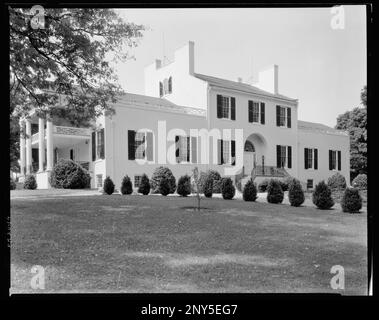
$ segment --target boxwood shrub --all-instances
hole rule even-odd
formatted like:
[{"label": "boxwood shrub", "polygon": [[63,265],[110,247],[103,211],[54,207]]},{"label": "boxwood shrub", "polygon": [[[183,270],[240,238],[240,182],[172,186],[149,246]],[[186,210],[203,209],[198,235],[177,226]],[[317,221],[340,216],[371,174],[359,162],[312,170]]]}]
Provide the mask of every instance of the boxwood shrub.
[{"label": "boxwood shrub", "polygon": [[177,193],[182,196],[185,197],[191,194],[191,180],[190,176],[186,175],[179,177],[177,188]]},{"label": "boxwood shrub", "polygon": [[359,174],[353,179],[352,184],[352,186],[361,190],[367,190],[367,175],[365,174]]},{"label": "boxwood shrub", "polygon": [[344,190],[346,187],[346,180],[344,176],[338,172],[333,175],[334,176],[329,177],[327,181],[327,185],[333,190]]},{"label": "boxwood shrub", "polygon": [[323,181],[320,181],[315,187],[315,189],[312,195],[312,200],[315,205],[320,209],[330,209],[334,204],[334,199],[333,201],[331,190],[329,186]]},{"label": "boxwood shrub", "polygon": [[108,194],[109,195],[113,194],[114,190],[115,190],[115,186],[112,180],[109,176],[107,176],[103,183],[103,187],[104,193]]},{"label": "boxwood shrub", "polygon": [[169,192],[172,190],[171,187],[171,182],[168,178],[164,177],[162,177],[159,182],[158,191],[164,196],[166,196],[171,193]]},{"label": "boxwood shrub", "polygon": [[150,182],[153,194],[154,193],[160,193],[159,187],[161,181],[164,177],[166,179],[169,187],[169,193],[174,193],[176,189],[176,180],[170,169],[166,167],[161,166],[157,168],[156,168],[153,174]]},{"label": "boxwood shrub", "polygon": [[305,199],[304,193],[302,189],[302,187],[300,181],[296,179],[292,179],[292,180],[289,184],[289,188],[288,193],[289,201],[291,205],[297,207],[304,203]]},{"label": "boxwood shrub", "polygon": [[132,194],[133,192],[133,188],[132,183],[128,175],[125,175],[122,181],[120,189],[121,193],[121,194],[126,195]]},{"label": "boxwood shrub", "polygon": [[50,180],[51,186],[55,188],[74,189],[78,189],[89,188],[91,179],[90,175],[86,169],[85,169],[79,164],[71,160],[65,159],[60,159],[54,166],[51,175]]},{"label": "boxwood shrub", "polygon": [[267,201],[270,203],[279,204],[277,203],[282,203],[284,197],[284,193],[282,189],[281,185],[279,181],[275,179],[271,179],[269,182],[267,189]]},{"label": "boxwood shrub", "polygon": [[229,177],[224,177],[226,178],[222,178],[222,193],[223,199],[228,200],[233,199],[233,198],[235,194],[235,187],[234,187],[232,179]]},{"label": "boxwood shrub", "polygon": [[148,176],[145,174],[143,174],[141,178],[140,184],[138,188],[138,193],[142,193],[144,195],[148,195],[150,191],[150,182]]},{"label": "boxwood shrub", "polygon": [[244,201],[255,201],[257,198],[257,189],[255,184],[252,179],[251,179],[247,181],[243,189],[243,197]]},{"label": "boxwood shrub", "polygon": [[358,189],[354,188],[347,188],[344,192],[343,196],[341,200],[341,205],[343,212],[356,213],[362,208],[362,198],[360,194]]},{"label": "boxwood shrub", "polygon": [[24,186],[23,184],[24,189],[29,189],[33,190],[37,188],[37,183],[34,175],[30,174],[26,176],[24,182]]},{"label": "boxwood shrub", "polygon": [[213,193],[213,181],[214,183],[212,176],[209,175],[205,181],[204,185],[203,190],[205,197],[210,198],[212,197]]}]

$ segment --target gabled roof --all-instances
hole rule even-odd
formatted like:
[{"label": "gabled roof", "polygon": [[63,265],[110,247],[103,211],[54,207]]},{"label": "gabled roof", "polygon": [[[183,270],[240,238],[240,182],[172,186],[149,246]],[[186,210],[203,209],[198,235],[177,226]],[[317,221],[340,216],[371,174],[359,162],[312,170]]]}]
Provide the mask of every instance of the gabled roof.
[{"label": "gabled roof", "polygon": [[309,130],[314,132],[327,133],[343,135],[349,135],[344,131],[335,129],[331,127],[327,126],[323,124],[304,121],[302,121],[298,120],[298,129],[303,130]]},{"label": "gabled roof", "polygon": [[202,109],[183,106],[177,105],[168,100],[161,98],[143,95],[128,93],[124,93],[118,97],[118,100],[116,104],[123,106],[141,107],[148,108],[152,110],[157,110],[169,112],[186,114],[190,115],[201,116],[206,117],[206,110]]},{"label": "gabled roof", "polygon": [[197,78],[207,82],[211,85],[221,87],[223,88],[236,90],[248,93],[260,95],[289,101],[292,102],[297,102],[297,99],[290,98],[286,96],[279,94],[274,94],[245,83],[237,82],[206,75],[196,73],[193,75]]}]

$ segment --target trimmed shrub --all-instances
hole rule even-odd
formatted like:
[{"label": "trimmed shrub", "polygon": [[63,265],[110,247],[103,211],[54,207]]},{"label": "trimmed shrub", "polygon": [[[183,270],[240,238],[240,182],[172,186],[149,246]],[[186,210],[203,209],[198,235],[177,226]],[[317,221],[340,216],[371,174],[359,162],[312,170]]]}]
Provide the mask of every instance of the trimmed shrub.
[{"label": "trimmed shrub", "polygon": [[128,175],[125,175],[122,181],[120,189],[121,193],[121,194],[126,195],[124,194],[128,195],[133,193],[133,188],[132,183]]},{"label": "trimmed shrub", "polygon": [[270,203],[279,204],[277,203],[282,203],[284,197],[284,193],[282,189],[281,185],[279,181],[274,179],[271,179],[269,182],[267,189],[267,201]]},{"label": "trimmed shrub", "polygon": [[268,185],[270,181],[269,179],[264,179],[258,186],[258,191],[261,192],[266,192],[267,190]]},{"label": "trimmed shrub", "polygon": [[244,187],[243,192],[243,199],[246,201],[255,201],[257,198],[257,189],[252,179],[248,180]]},{"label": "trimmed shrub", "polygon": [[288,195],[291,206],[293,206],[297,207],[304,203],[305,199],[304,193],[302,189],[302,187],[300,183],[301,182],[296,179],[292,179],[292,180],[289,184],[289,191]]},{"label": "trimmed shrub", "polygon": [[30,174],[25,177],[24,186],[23,184],[24,189],[29,189],[33,190],[37,188],[37,183],[35,178],[34,175]]},{"label": "trimmed shrub", "polygon": [[143,174],[141,178],[140,186],[138,188],[138,193],[142,193],[144,195],[148,195],[150,191],[150,182],[148,176],[145,174]]},{"label": "trimmed shrub", "polygon": [[331,194],[331,190],[329,186],[323,181],[320,181],[315,187],[315,189],[312,195],[312,200],[315,205],[320,209],[329,209],[334,206],[334,201]]},{"label": "trimmed shrub", "polygon": [[222,179],[218,180],[214,180],[213,183],[213,193],[218,194],[222,192]]},{"label": "trimmed shrub", "polygon": [[204,186],[204,193],[205,197],[210,198],[212,197],[213,193],[213,181],[214,183],[212,176],[209,175],[206,180]]},{"label": "trimmed shrub", "polygon": [[229,177],[225,177],[227,178],[222,178],[222,193],[223,199],[228,200],[233,199],[233,198],[235,194],[235,187],[234,187],[232,179]]},{"label": "trimmed shrub", "polygon": [[354,188],[346,188],[344,192],[341,202],[342,211],[344,212],[355,213],[359,212],[359,211],[362,207],[362,198],[360,194],[358,189]]},{"label": "trimmed shrub", "polygon": [[221,180],[221,176],[219,172],[215,170],[211,170],[211,169],[206,172],[207,177],[211,177],[213,181],[220,180]]},{"label": "trimmed shrub", "polygon": [[15,190],[16,188],[16,184],[14,180],[13,181],[12,177],[10,177],[10,190]]},{"label": "trimmed shrub", "polygon": [[367,190],[367,175],[365,174],[359,174],[353,179],[352,184],[352,186],[361,190]]},{"label": "trimmed shrub", "polygon": [[170,193],[171,187],[170,180],[168,178],[164,177],[161,179],[160,179],[158,188],[160,193],[164,196],[166,196]]},{"label": "trimmed shrub", "polygon": [[169,182],[167,182],[169,186],[169,193],[174,193],[176,189],[176,180],[172,173],[172,172],[169,168],[161,166],[161,167],[156,168],[152,176],[150,183],[152,190],[153,193],[160,193],[159,187],[162,179],[164,178]]},{"label": "trimmed shrub", "polygon": [[115,190],[115,186],[112,180],[109,176],[107,176],[103,183],[103,189],[105,193],[109,195],[113,194],[114,190]]},{"label": "trimmed shrub", "polygon": [[344,176],[338,172],[332,176],[328,178],[327,185],[332,189],[342,190],[346,189],[346,180]]},{"label": "trimmed shrub", "polygon": [[179,177],[177,188],[177,193],[182,196],[185,197],[191,194],[191,180],[190,176],[186,175]]},{"label": "trimmed shrub", "polygon": [[91,177],[87,170],[85,169],[79,164],[71,160],[65,159],[60,159],[54,166],[51,175],[50,180],[51,186],[55,188],[74,189],[82,189],[90,187],[90,183]]}]

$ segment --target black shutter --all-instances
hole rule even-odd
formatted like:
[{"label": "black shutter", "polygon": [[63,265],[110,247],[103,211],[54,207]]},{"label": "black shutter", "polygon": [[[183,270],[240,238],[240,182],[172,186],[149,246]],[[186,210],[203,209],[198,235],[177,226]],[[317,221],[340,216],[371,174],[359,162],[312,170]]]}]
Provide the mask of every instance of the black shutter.
[{"label": "black shutter", "polygon": [[314,169],[317,170],[318,168],[318,149],[314,149]]},{"label": "black shutter", "polygon": [[187,162],[190,162],[190,137],[187,137],[187,160],[186,158]]},{"label": "black shutter", "polygon": [[232,157],[231,161],[232,165],[235,165],[236,164],[235,153],[235,140],[232,140],[231,143],[231,159]]},{"label": "black shutter", "polygon": [[288,146],[287,153],[287,166],[289,169],[292,168],[292,147],[290,146]]},{"label": "black shutter", "polygon": [[222,95],[217,95],[217,118],[222,118]]},{"label": "black shutter", "polygon": [[163,89],[163,83],[161,82],[159,82],[159,90],[160,96],[161,98],[164,94]]},{"label": "black shutter", "polygon": [[172,77],[169,77],[168,84],[168,93],[172,93]]},{"label": "black shutter", "polygon": [[276,146],[277,156],[277,168],[281,168],[281,146],[279,145]]},{"label": "black shutter", "polygon": [[291,128],[291,108],[287,108],[287,127],[290,128]]},{"label": "black shutter", "polygon": [[175,136],[175,144],[176,148],[175,153],[177,163],[178,162],[181,162],[179,161],[180,151],[180,138],[179,136]]},{"label": "black shutter", "polygon": [[304,148],[304,168],[307,169],[308,169],[308,148]]},{"label": "black shutter", "polygon": [[261,111],[260,109],[261,115],[261,124],[265,124],[265,103],[262,102],[260,105],[261,107]]},{"label": "black shutter", "polygon": [[223,140],[219,139],[218,142],[218,164],[223,164]]},{"label": "black shutter", "polygon": [[332,170],[333,169],[332,158],[332,150],[329,150],[329,170]]},{"label": "black shutter", "polygon": [[100,158],[103,159],[105,158],[105,140],[104,129],[103,127],[100,131],[101,142],[100,153]]},{"label": "black shutter", "polygon": [[235,101],[235,97],[231,97],[231,120],[235,120],[236,116],[236,110]]},{"label": "black shutter", "polygon": [[248,103],[248,122],[252,123],[253,121],[253,101],[249,100]]},{"label": "black shutter", "polygon": [[92,132],[92,161],[95,161],[96,159],[96,132]]},{"label": "black shutter", "polygon": [[340,172],[341,168],[341,151],[338,151],[338,169]]},{"label": "black shutter", "polygon": [[135,160],[135,134],[136,132],[132,130],[128,130],[128,159],[131,160]]},{"label": "black shutter", "polygon": [[278,104],[276,107],[276,125],[279,126],[280,126],[280,107]]},{"label": "black shutter", "polygon": [[147,155],[147,160],[149,161],[153,161],[154,149],[153,133],[151,132],[147,132],[146,135],[146,145],[147,151],[146,149]]}]

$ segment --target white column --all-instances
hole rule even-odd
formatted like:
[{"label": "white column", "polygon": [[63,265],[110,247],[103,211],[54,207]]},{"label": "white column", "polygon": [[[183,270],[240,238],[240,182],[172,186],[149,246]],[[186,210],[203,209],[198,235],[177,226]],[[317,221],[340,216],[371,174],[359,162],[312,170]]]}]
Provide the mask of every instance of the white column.
[{"label": "white column", "polygon": [[47,119],[46,132],[47,147],[46,145],[47,152],[47,164],[46,169],[47,171],[51,171],[53,167],[53,125],[51,120],[49,119]]},{"label": "white column", "polygon": [[26,174],[30,174],[31,173],[32,161],[32,155],[31,136],[31,123],[29,119],[26,119],[25,124],[26,122]]},{"label": "white column", "polygon": [[25,136],[25,130],[24,125],[25,127],[25,123],[22,119],[20,122],[20,172],[21,176],[24,176],[25,174],[26,159],[25,156],[26,156],[25,151],[25,143],[26,145]]},{"label": "white column", "polygon": [[44,135],[44,120],[43,118],[39,118],[39,172],[43,172],[44,170],[44,161],[45,156]]}]

